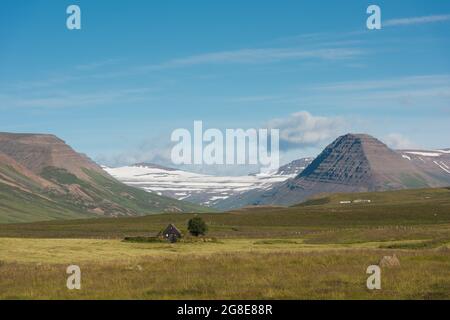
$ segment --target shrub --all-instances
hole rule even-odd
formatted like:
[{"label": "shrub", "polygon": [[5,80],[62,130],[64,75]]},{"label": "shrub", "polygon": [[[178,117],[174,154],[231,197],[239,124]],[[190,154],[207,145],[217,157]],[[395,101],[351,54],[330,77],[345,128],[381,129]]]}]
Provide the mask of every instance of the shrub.
[{"label": "shrub", "polygon": [[198,217],[193,217],[195,218],[190,219],[188,223],[188,231],[189,231],[191,235],[198,237],[200,235],[205,235],[208,229],[207,225],[206,224],[202,218]]}]

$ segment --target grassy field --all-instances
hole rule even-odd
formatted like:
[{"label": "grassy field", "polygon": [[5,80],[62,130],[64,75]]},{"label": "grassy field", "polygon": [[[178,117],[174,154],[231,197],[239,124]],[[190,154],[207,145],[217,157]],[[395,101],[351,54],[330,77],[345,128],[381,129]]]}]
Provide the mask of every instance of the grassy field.
[{"label": "grassy field", "polygon": [[[0,254],[1,263],[0,294],[1,299],[161,299],[383,299],[450,299],[450,249],[418,250],[381,250],[378,243],[341,246],[329,245],[306,245],[297,239],[289,240],[226,240],[220,243],[172,244],[139,244],[125,243],[118,240],[56,239],[47,240],[19,239],[2,239],[0,245],[10,250],[2,250]],[[376,292],[367,290],[365,284],[367,278],[366,271],[367,266],[378,263],[380,257],[394,253],[399,256],[401,267],[393,269],[382,269],[382,289]],[[67,291],[65,269],[70,264],[78,264],[82,271],[82,290]]]},{"label": "grassy field", "polygon": [[[435,189],[352,195],[337,195],[315,199],[304,204],[289,208],[250,208],[228,213],[201,214],[211,228],[208,236],[216,239],[212,242],[150,243],[133,243],[121,241],[125,236],[154,235],[169,223],[174,223],[185,232],[186,224],[192,214],[165,214],[134,218],[76,220],[0,225],[0,299],[273,299],[450,299],[450,189]],[[394,254],[400,258],[400,268],[382,268],[382,290],[370,291],[366,288],[366,267],[379,263],[381,257]],[[68,291],[65,285],[67,277],[65,270],[70,263],[80,265],[82,272],[82,290]],[[341,200],[371,199],[371,203],[342,205]]]}]

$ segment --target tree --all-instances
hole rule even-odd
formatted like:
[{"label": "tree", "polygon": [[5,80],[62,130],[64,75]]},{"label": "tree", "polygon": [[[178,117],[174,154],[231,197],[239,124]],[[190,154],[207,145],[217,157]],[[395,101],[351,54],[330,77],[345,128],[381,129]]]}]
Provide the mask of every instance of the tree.
[{"label": "tree", "polygon": [[207,225],[201,217],[195,217],[191,219],[190,219],[188,223],[188,231],[189,231],[191,235],[198,237],[200,235],[205,235],[208,229]]}]

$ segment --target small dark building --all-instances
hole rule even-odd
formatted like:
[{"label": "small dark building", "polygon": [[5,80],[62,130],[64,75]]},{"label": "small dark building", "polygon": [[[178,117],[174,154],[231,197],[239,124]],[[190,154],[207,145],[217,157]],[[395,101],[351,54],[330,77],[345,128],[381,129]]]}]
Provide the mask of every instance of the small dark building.
[{"label": "small dark building", "polygon": [[177,242],[182,236],[181,232],[178,230],[174,224],[169,224],[160,234],[160,236],[172,243]]}]

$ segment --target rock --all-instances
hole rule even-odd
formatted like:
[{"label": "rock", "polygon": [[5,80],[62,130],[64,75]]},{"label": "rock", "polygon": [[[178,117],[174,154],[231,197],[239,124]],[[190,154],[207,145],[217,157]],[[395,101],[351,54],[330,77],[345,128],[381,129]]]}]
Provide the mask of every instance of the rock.
[{"label": "rock", "polygon": [[143,271],[143,267],[140,265],[135,265],[131,266],[129,266],[125,269],[127,270],[134,271]]},{"label": "rock", "polygon": [[392,256],[385,256],[380,260],[379,265],[380,267],[384,267],[391,268],[400,267],[400,262],[396,255],[395,254]]}]

